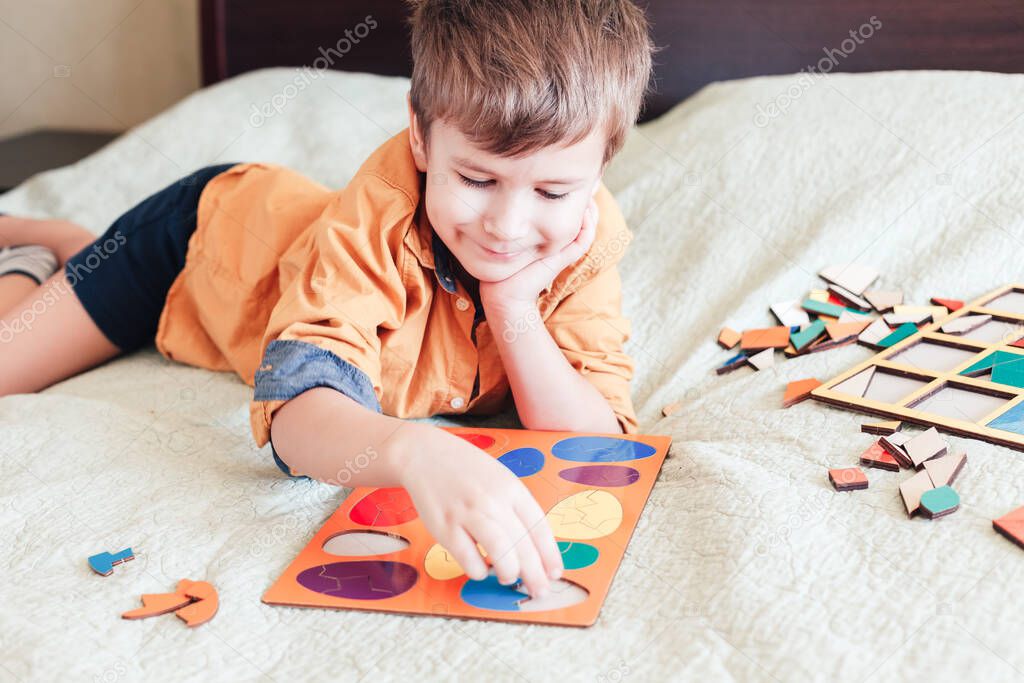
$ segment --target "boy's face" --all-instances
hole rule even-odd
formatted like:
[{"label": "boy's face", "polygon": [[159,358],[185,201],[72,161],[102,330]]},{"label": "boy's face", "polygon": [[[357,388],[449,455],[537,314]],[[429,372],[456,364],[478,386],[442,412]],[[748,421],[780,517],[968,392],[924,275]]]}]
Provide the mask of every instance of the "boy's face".
[{"label": "boy's face", "polygon": [[418,123],[410,108],[410,134],[413,152],[419,170],[426,173],[425,206],[431,225],[468,274],[482,282],[502,281],[537,260],[555,254],[575,238],[581,228],[584,212],[600,183],[605,140],[601,130],[596,130],[579,143],[569,146],[552,145],[516,159],[492,155],[477,148],[454,127],[440,120],[432,124],[429,150],[424,144]]}]

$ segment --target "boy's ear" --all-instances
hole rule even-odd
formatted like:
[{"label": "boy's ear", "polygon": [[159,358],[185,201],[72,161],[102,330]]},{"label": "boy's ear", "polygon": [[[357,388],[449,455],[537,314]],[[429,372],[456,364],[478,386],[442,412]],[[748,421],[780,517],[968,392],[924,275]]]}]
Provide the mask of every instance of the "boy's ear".
[{"label": "boy's ear", "polygon": [[426,172],[427,168],[425,147],[418,120],[413,110],[411,103],[411,94],[407,92],[407,105],[410,123],[409,126],[410,146],[417,168],[421,172]]}]

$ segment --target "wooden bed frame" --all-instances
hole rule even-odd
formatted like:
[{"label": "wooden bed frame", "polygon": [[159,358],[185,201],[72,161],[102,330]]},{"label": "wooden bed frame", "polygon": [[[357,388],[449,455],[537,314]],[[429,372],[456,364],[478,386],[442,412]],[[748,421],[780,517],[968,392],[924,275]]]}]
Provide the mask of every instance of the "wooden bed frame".
[{"label": "wooden bed frame", "polygon": [[[650,17],[655,43],[663,49],[656,55],[655,92],[648,98],[642,120],[656,117],[709,82],[760,75],[790,73],[814,68],[829,50],[834,58],[829,71],[859,72],[912,69],[978,70],[1011,73],[1024,72],[1024,3],[1019,0],[699,0],[638,0]],[[405,4],[399,0],[360,2],[332,0],[200,0],[203,80],[205,86],[254,69],[275,66],[310,66],[320,54],[319,49],[334,46],[344,34],[372,14],[376,28],[330,67],[343,70],[408,76],[411,69]],[[873,20],[881,26],[849,52],[844,48],[853,45],[850,34]]]}]

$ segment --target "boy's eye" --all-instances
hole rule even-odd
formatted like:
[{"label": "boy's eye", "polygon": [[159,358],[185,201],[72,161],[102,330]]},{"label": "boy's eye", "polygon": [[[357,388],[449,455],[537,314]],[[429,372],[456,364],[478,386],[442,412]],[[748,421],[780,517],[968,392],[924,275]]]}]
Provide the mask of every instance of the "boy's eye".
[{"label": "boy's eye", "polygon": [[555,194],[551,193],[540,189],[537,189],[539,194],[546,199],[553,200],[557,200],[566,197],[569,193]]},{"label": "boy's eye", "polygon": [[482,181],[469,178],[459,173],[458,175],[463,183],[471,187],[477,188],[481,188],[486,187],[490,185],[495,181],[492,180]]}]

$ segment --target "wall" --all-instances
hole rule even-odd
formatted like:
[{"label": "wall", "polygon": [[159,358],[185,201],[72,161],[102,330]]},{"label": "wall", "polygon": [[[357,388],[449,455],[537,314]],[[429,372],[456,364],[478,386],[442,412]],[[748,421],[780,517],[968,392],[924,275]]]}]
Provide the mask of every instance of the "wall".
[{"label": "wall", "polygon": [[122,131],[153,116],[200,86],[197,0],[0,0],[0,137],[42,127]]}]

